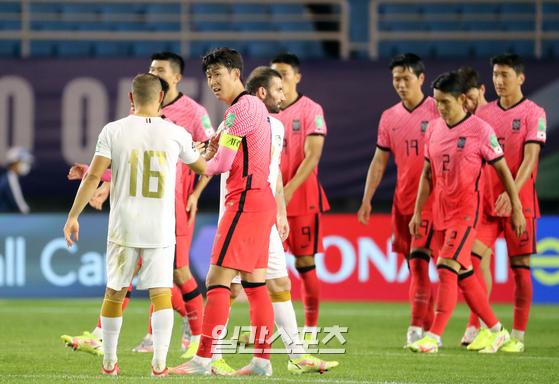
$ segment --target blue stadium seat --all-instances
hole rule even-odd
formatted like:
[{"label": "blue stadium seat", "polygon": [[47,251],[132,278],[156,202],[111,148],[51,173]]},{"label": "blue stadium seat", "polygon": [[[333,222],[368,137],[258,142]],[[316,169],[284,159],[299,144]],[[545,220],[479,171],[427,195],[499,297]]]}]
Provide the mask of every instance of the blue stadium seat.
[{"label": "blue stadium seat", "polygon": [[0,44],[0,57],[16,57],[20,55],[20,43],[17,41],[13,41],[3,40]]},{"label": "blue stadium seat", "polygon": [[435,31],[456,31],[463,30],[463,26],[461,22],[459,21],[444,21],[440,20],[442,21],[428,21],[427,26],[430,30]]},{"label": "blue stadium seat", "polygon": [[472,46],[471,42],[459,41],[437,41],[430,44],[434,49],[435,57],[468,57],[472,56],[475,52]]},{"label": "blue stadium seat", "polygon": [[51,21],[45,21],[35,20],[30,22],[31,30],[50,31],[75,31],[79,29],[79,27],[83,25],[83,23],[73,22]]},{"label": "blue stadium seat", "polygon": [[369,24],[368,20],[369,10],[369,6],[368,2],[352,1],[350,9],[350,32],[351,40],[357,42],[364,42],[368,41],[369,37]]},{"label": "blue stadium seat", "polygon": [[464,2],[462,5],[462,13],[466,15],[471,14],[497,14],[500,10],[500,6],[497,4],[487,4],[471,2]]},{"label": "blue stadium seat", "polygon": [[303,21],[299,22],[289,22],[279,23],[278,26],[278,30],[283,31],[288,31],[293,32],[291,31],[307,32],[314,31],[314,27],[312,23],[309,21]]},{"label": "blue stadium seat", "polygon": [[505,20],[503,22],[503,26],[505,30],[512,31],[534,31],[535,29],[535,22],[530,20],[514,21],[509,22]]},{"label": "blue stadium seat", "polygon": [[422,12],[424,15],[424,17],[434,14],[438,16],[441,14],[452,14],[461,12],[461,6],[456,4],[444,4],[430,3],[432,4],[427,3],[420,6],[421,8],[419,12]]},{"label": "blue stadium seat", "polygon": [[[421,21],[389,21],[391,22],[385,21],[387,22],[383,22],[383,29],[380,30],[401,31],[425,31],[429,29],[429,23]],[[385,30],[384,28],[389,28]]]},{"label": "blue stadium seat", "polygon": [[282,46],[286,49],[282,49],[297,55],[301,58],[324,58],[324,51],[321,42],[311,41],[293,41],[291,42],[283,43]]},{"label": "blue stadium seat", "polygon": [[190,43],[190,52],[189,57],[192,58],[199,58],[206,54],[210,49],[210,44],[211,43],[207,42],[194,41]]},{"label": "blue stadium seat", "polygon": [[62,11],[62,7],[60,3],[39,3],[31,2],[30,5],[30,9],[31,13],[59,13]]},{"label": "blue stadium seat", "polygon": [[241,22],[243,23],[239,23],[233,24],[234,29],[240,31],[272,31],[277,30],[276,26],[274,23],[266,22]]},{"label": "blue stadium seat", "polygon": [[476,20],[463,20],[462,23],[463,29],[466,31],[500,31],[505,29],[503,25],[500,21],[494,20],[496,21]]},{"label": "blue stadium seat", "polygon": [[21,27],[21,23],[20,21],[12,20],[8,20],[6,21],[2,21],[0,24],[0,30],[6,30],[4,31],[13,30],[19,30]]},{"label": "blue stadium seat", "polygon": [[559,3],[548,3],[544,2],[542,6],[542,10],[544,14],[555,13],[559,13]]},{"label": "blue stadium seat", "polygon": [[194,21],[192,24],[193,29],[196,31],[210,32],[215,31],[213,32],[220,31],[231,31],[232,29],[232,25],[228,22],[210,22]]},{"label": "blue stadium seat", "polygon": [[534,42],[532,41],[511,41],[513,42],[508,42],[508,44],[507,51],[516,53],[517,54],[521,56],[526,57],[533,56],[534,54]]},{"label": "blue stadium seat", "polygon": [[271,4],[269,7],[270,12],[274,15],[299,14],[303,14],[307,11],[306,7],[302,4]]},{"label": "blue stadium seat", "polygon": [[36,57],[52,57],[56,56],[57,50],[57,43],[53,41],[31,41],[31,56]]},{"label": "blue stadium seat", "polygon": [[276,42],[268,41],[262,42],[252,42],[248,44],[248,48],[247,52],[249,57],[254,58],[264,58],[268,59],[276,55],[282,51],[282,47],[280,43]]},{"label": "blue stadium seat", "polygon": [[59,41],[56,47],[57,53],[59,57],[88,57],[93,55],[93,43],[88,41]]},{"label": "blue stadium seat", "polygon": [[267,14],[271,12],[270,8],[266,5],[260,4],[236,4],[232,5],[231,10],[233,14]]},{"label": "blue stadium seat", "polygon": [[559,22],[556,20],[544,20],[543,23],[542,27],[543,31],[559,31]]},{"label": "blue stadium seat", "polygon": [[380,4],[378,8],[379,14],[420,14],[422,11],[422,6],[418,4],[389,4]]},{"label": "blue stadium seat", "polygon": [[207,4],[197,3],[191,5],[190,9],[192,14],[230,14],[231,10],[230,6],[223,4]]},{"label": "blue stadium seat", "polygon": [[94,56],[99,57],[126,57],[130,55],[131,48],[131,44],[127,42],[98,41],[93,43],[93,52]]},{"label": "blue stadium seat", "polygon": [[6,1],[8,2],[4,2],[0,3],[0,13],[19,13],[21,10],[21,1]]},{"label": "blue stadium seat", "polygon": [[397,42],[381,42],[379,45],[379,55],[384,58],[390,58],[398,54],[410,52],[414,53],[418,55],[423,58],[431,57],[435,53],[431,45],[427,43],[420,43],[412,41],[399,41]]},{"label": "blue stadium seat", "polygon": [[501,6],[500,12],[503,14],[511,13],[516,14],[520,14],[524,13],[531,14],[535,14],[535,4],[533,3],[511,3],[503,2]]},{"label": "blue stadium seat", "polygon": [[555,40],[557,41],[544,41],[542,45],[542,50],[544,58],[545,57],[551,58],[555,58],[559,57],[559,40]]},{"label": "blue stadium seat", "polygon": [[476,57],[490,57],[500,53],[507,52],[509,51],[510,42],[504,41],[479,41],[474,44],[474,46]]},{"label": "blue stadium seat", "polygon": [[131,55],[137,57],[141,57],[148,58],[155,52],[172,50],[171,46],[168,42],[164,41],[149,41],[143,42],[133,42],[132,45]]}]

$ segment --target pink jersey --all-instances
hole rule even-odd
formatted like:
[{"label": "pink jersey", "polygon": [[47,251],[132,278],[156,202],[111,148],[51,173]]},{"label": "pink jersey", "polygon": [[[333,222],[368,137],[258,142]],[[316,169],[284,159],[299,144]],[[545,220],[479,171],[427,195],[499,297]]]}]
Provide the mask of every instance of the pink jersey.
[{"label": "pink jersey", "polygon": [[431,162],[433,185],[433,222],[436,230],[442,230],[455,226],[465,225],[475,227],[478,220],[481,201],[480,185],[482,172],[485,162],[493,162],[503,157],[503,151],[491,126],[480,118],[468,114],[465,119],[450,128],[441,117],[431,121],[427,130],[425,142],[425,158]]},{"label": "pink jersey", "polygon": [[[207,141],[214,132],[212,125],[207,112],[205,108],[190,98],[180,93],[177,98],[169,104],[163,107],[162,112],[164,118],[186,129],[191,135],[194,141],[203,142]],[[176,215],[177,235],[184,235],[188,233],[186,226],[187,221],[186,204],[187,198],[192,192],[196,175],[186,164],[179,162],[177,164],[176,187],[175,191],[176,201]]]},{"label": "pink jersey", "polygon": [[392,152],[397,169],[397,180],[393,203],[394,210],[404,215],[413,214],[419,183],[424,164],[423,154],[425,145],[424,137],[429,121],[439,117],[435,101],[432,97],[425,97],[421,103],[412,110],[408,110],[401,102],[384,111],[380,120],[377,141],[377,147],[382,150]]},{"label": "pink jersey", "polygon": [[271,210],[275,209],[275,200],[272,194],[268,179],[271,159],[271,128],[267,109],[263,102],[256,97],[243,92],[225,112],[224,126],[227,134],[240,138],[241,142],[234,159],[226,183],[225,210],[254,212]]},{"label": "pink jersey", "polygon": [[[515,178],[524,158],[524,144],[531,143],[545,144],[546,138],[546,119],[545,110],[530,100],[524,98],[514,106],[505,110],[500,105],[497,100],[480,107],[476,114],[492,126],[504,151],[505,158],[513,176]],[[540,217],[539,206],[535,187],[537,172],[537,163],[533,172],[520,191],[519,195],[523,208],[524,213],[526,217]],[[496,172],[488,167],[485,172],[486,184],[484,191],[484,212],[491,216],[496,216],[495,203],[499,195],[504,192],[504,188],[500,182]]]},{"label": "pink jersey", "polygon": [[[310,135],[327,135],[327,130],[323,110],[321,106],[306,96],[300,95],[296,101],[275,116],[282,122],[285,128],[284,146],[281,159],[281,171],[284,184],[288,183],[294,176],[305,157],[304,148],[306,137]],[[295,191],[291,200],[287,206],[287,216],[296,216],[328,211],[330,207],[323,189],[318,179],[318,167],[316,167],[304,183]]]}]

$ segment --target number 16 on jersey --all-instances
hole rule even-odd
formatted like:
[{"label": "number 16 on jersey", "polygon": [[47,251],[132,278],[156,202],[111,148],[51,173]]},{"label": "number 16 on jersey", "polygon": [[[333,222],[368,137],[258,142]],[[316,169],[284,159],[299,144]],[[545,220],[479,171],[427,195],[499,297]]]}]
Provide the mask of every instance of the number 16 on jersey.
[{"label": "number 16 on jersey", "polygon": [[[162,151],[146,150],[143,155],[142,189],[142,196],[148,198],[163,198],[165,191],[165,179],[166,175],[161,170],[165,168],[167,160],[166,153]],[[137,196],[138,171],[140,152],[137,148],[131,151],[129,163],[130,165],[130,178],[129,195],[133,197]],[[150,191],[150,181],[154,178],[157,182],[155,191]],[[152,158],[158,163],[160,170],[153,170],[152,167]]]}]

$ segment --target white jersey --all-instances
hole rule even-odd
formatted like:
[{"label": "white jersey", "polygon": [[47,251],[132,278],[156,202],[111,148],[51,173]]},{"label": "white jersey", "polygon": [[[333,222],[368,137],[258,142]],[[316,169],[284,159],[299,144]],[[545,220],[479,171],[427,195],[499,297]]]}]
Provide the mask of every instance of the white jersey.
[{"label": "white jersey", "polygon": [[100,133],[95,154],[111,159],[112,172],[108,240],[122,246],[138,248],[157,248],[175,245],[175,195],[176,167],[179,157],[185,164],[190,164],[198,160],[199,154],[193,146],[191,135],[184,129],[159,117],[144,117],[132,115],[107,124]]},{"label": "white jersey", "polygon": [[[272,140],[270,171],[268,181],[275,197],[276,192],[276,187],[279,170],[285,130],[282,122],[273,116],[269,116],[271,127]],[[229,175],[229,171],[221,174],[220,185],[220,194],[219,217],[220,219],[222,217],[225,204],[225,197],[227,194],[226,185],[226,181]],[[223,121],[218,128],[219,133],[223,128]]]}]

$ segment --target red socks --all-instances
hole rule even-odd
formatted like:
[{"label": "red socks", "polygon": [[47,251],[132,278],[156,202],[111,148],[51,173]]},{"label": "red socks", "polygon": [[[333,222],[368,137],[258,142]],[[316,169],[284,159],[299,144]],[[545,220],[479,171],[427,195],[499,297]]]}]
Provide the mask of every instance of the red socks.
[{"label": "red socks", "polygon": [[242,285],[248,298],[250,309],[250,318],[251,326],[256,327],[254,347],[255,349],[254,357],[270,359],[270,353],[271,345],[270,341],[274,331],[274,313],[272,303],[265,282],[259,283],[254,283],[242,281]]},{"label": "red socks", "polygon": [[186,308],[182,298],[182,294],[178,286],[174,284],[171,290],[171,296],[172,306],[175,311],[181,315],[181,317],[185,317],[187,314]]},{"label": "red socks", "polygon": [[532,299],[532,285],[530,269],[529,267],[521,266],[511,266],[515,281],[514,300],[514,309],[513,330],[525,331],[527,326]]},{"label": "red socks", "polygon": [[487,291],[483,289],[477,277],[473,276],[474,274],[473,270],[459,276],[458,284],[467,303],[471,310],[490,328],[494,327],[498,322],[496,317],[489,304],[489,301],[487,295]]},{"label": "red socks", "polygon": [[423,325],[423,329],[428,331],[431,327],[433,323],[435,314],[434,309],[437,292],[435,288],[431,285],[430,290],[430,297],[426,313],[424,317]]},{"label": "red socks", "polygon": [[435,334],[441,336],[451,316],[457,301],[457,285],[458,276],[456,272],[443,265],[438,265],[438,270],[440,282],[438,293],[436,311],[432,327],[431,327],[430,332]]},{"label": "red socks", "polygon": [[230,290],[228,287],[220,285],[217,285],[208,287],[206,304],[203,317],[202,333],[198,350],[197,355],[201,357],[208,358],[212,358],[212,346],[215,334],[214,329],[216,327],[220,327],[224,328],[228,320],[230,307]]},{"label": "red socks", "polygon": [[429,278],[429,256],[423,253],[417,252],[413,252],[410,257],[409,263],[410,277],[409,296],[412,312],[411,326],[420,327],[424,328],[424,323],[429,310],[429,305],[431,293],[431,284]]},{"label": "red socks", "polygon": [[[471,256],[472,264],[474,273],[480,284],[486,296],[488,296],[487,292],[487,288],[483,274],[481,268],[481,258],[477,255],[472,253]],[[467,327],[474,327],[478,329],[480,328],[480,324],[479,317],[470,309],[470,314],[468,322]]]},{"label": "red socks", "polygon": [[194,277],[192,277],[180,286],[181,300],[184,304],[185,310],[187,314],[192,336],[201,335],[202,329],[203,299],[198,287],[198,285]]},{"label": "red socks", "polygon": [[302,282],[301,288],[305,313],[305,326],[312,327],[316,327],[318,322],[319,308],[320,284],[316,272],[316,265],[311,266],[296,268],[301,278]]}]

